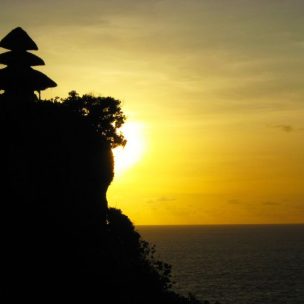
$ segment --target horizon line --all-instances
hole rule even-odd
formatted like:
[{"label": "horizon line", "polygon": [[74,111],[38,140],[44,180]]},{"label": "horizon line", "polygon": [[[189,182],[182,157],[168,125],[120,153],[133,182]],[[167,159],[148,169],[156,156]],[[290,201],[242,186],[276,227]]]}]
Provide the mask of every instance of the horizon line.
[{"label": "horizon line", "polygon": [[220,226],[285,226],[300,225],[304,225],[304,222],[300,222],[302,223],[257,223],[235,224],[134,224],[135,227],[142,226],[166,226],[170,227],[170,226],[174,227],[179,226]]}]

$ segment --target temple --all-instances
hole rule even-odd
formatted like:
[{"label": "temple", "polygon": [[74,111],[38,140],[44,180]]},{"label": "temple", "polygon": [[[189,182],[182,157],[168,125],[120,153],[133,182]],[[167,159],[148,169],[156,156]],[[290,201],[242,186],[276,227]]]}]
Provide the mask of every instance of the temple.
[{"label": "temple", "polygon": [[22,28],[17,27],[4,37],[0,42],[0,47],[10,50],[0,54],[0,64],[6,65],[6,67],[0,70],[0,90],[4,90],[4,95],[10,99],[28,101],[37,99],[35,92],[38,92],[40,99],[40,92],[45,89],[58,86],[57,84],[43,73],[33,69],[32,66],[39,66],[45,64],[43,60],[37,56],[27,51],[30,50],[39,50],[36,44]]}]

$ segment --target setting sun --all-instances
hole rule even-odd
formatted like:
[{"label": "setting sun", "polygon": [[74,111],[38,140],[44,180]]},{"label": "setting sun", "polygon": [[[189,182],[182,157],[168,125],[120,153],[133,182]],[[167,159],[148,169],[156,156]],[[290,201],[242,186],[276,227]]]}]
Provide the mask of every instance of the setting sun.
[{"label": "setting sun", "polygon": [[124,135],[127,140],[127,143],[125,147],[119,147],[114,149],[113,151],[115,163],[115,175],[119,175],[127,169],[131,167],[137,163],[142,157],[144,149],[144,137],[142,131],[143,127],[140,123],[136,122],[127,122],[121,129]]}]

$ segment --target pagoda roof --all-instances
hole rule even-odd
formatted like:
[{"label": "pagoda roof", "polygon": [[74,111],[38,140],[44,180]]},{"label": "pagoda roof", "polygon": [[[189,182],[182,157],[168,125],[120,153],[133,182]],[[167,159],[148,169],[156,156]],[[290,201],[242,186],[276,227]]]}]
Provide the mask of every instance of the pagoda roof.
[{"label": "pagoda roof", "polygon": [[11,50],[23,51],[26,50],[38,50],[38,48],[36,44],[30,37],[21,27],[17,27],[5,36],[0,42],[0,47],[2,47]]},{"label": "pagoda roof", "polygon": [[58,85],[54,81],[41,72],[28,67],[24,69],[16,71],[15,69],[8,67],[0,70],[0,90],[8,90],[12,89],[17,90],[15,89],[23,90],[21,89],[28,90],[37,91],[44,90],[51,87],[55,87]]},{"label": "pagoda roof", "polygon": [[45,65],[44,61],[39,57],[33,54],[28,52],[24,52],[8,51],[9,52],[1,53],[0,56],[0,64],[9,65],[19,65],[34,66]]}]

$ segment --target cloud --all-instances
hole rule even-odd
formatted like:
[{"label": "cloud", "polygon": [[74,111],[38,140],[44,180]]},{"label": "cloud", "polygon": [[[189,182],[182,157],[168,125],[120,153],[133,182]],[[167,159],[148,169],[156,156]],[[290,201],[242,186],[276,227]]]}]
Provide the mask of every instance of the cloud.
[{"label": "cloud", "polygon": [[304,128],[296,128],[293,126],[289,124],[279,124],[277,125],[273,125],[269,126],[269,127],[281,130],[282,131],[288,133],[295,132],[304,131]]},{"label": "cloud", "polygon": [[295,131],[294,127],[290,125],[286,125],[285,124],[281,125],[277,125],[273,126],[273,127],[281,130],[288,133]]},{"label": "cloud", "polygon": [[151,203],[164,202],[171,202],[176,200],[176,198],[167,196],[159,196],[161,197],[157,197],[150,199],[147,200],[147,203]]},{"label": "cloud", "polygon": [[241,203],[240,200],[236,199],[230,199],[226,202],[229,204],[231,204],[236,205]]},{"label": "cloud", "polygon": [[281,205],[281,203],[272,201],[266,201],[261,203],[263,204],[261,205],[268,206],[276,206]]}]

